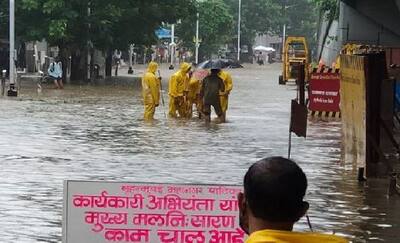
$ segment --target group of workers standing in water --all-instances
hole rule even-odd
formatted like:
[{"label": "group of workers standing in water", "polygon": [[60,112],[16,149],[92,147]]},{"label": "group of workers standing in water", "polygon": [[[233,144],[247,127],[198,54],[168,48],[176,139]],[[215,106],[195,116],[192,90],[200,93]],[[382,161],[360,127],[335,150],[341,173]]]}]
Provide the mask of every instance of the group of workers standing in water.
[{"label": "group of workers standing in water", "polygon": [[[231,75],[227,72],[216,66],[211,68],[206,77],[202,79],[193,74],[192,67],[189,63],[184,62],[180,65],[180,69],[170,77],[168,87],[169,103],[168,116],[171,118],[184,118],[189,119],[193,117],[193,106],[195,106],[200,119],[204,118],[206,122],[211,122],[211,107],[213,107],[217,115],[220,122],[225,122],[230,92],[232,91],[233,83]],[[156,108],[160,105],[160,96],[163,103],[164,101],[161,93],[162,89],[162,81],[158,71],[157,77],[158,65],[156,62],[150,62],[147,70],[142,79],[142,89],[145,109],[144,116],[144,120],[153,120]]]}]

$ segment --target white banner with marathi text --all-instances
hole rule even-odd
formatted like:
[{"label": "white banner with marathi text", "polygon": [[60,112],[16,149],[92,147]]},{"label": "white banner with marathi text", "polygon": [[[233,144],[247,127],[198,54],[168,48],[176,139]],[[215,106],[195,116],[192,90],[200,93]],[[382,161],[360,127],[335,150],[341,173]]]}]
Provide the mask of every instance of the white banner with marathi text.
[{"label": "white banner with marathi text", "polygon": [[188,243],[243,243],[246,236],[239,226],[239,212],[237,196],[242,190],[242,186],[200,185],[187,185],[165,184],[102,182],[78,181],[65,181],[64,186],[63,239],[63,243],[90,243],[113,242]]}]

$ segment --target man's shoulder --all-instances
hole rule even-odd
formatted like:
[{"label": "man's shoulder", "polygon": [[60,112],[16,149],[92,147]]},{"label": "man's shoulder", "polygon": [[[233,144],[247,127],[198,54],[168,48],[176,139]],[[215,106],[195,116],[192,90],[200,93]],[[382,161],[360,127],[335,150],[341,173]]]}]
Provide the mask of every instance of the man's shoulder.
[{"label": "man's shoulder", "polygon": [[296,243],[317,243],[321,242],[332,243],[348,243],[349,241],[342,237],[332,235],[316,233],[312,233],[294,232],[288,231],[266,230],[262,230],[252,233],[246,242],[247,243],[281,243],[285,242]]}]

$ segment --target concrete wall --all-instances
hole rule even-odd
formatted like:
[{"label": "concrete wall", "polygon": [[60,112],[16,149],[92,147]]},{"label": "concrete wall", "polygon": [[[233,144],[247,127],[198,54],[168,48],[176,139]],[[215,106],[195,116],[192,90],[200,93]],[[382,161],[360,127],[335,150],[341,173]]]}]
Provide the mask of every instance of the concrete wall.
[{"label": "concrete wall", "polygon": [[400,11],[396,4],[393,0],[382,1],[370,0],[362,0],[355,3],[355,9],[343,3],[341,3],[340,23],[342,31],[342,39],[343,43],[351,42],[380,45],[389,46],[400,46],[400,27],[399,23],[400,17]]},{"label": "concrete wall", "polygon": [[[381,1],[375,0],[358,0],[348,1],[342,0],[340,4],[340,16],[338,21],[333,23],[330,27],[328,37],[323,44],[322,38],[327,28],[327,21],[321,22],[320,27],[319,41],[318,45],[322,60],[329,66],[334,61],[340,50],[343,44],[350,43],[356,43],[397,47],[400,46],[400,0],[385,0]],[[336,40],[331,39],[336,36]]]},{"label": "concrete wall", "polygon": [[[325,30],[324,28],[319,39],[319,53],[321,53],[321,58],[325,64],[326,65],[330,66],[335,62],[337,57],[340,52],[341,46],[342,46],[342,42],[340,37],[340,33],[339,22],[337,21],[333,21],[329,29],[328,31],[328,28],[326,20],[325,23]],[[327,30],[328,34],[326,39],[324,43],[322,41],[324,35]]]}]

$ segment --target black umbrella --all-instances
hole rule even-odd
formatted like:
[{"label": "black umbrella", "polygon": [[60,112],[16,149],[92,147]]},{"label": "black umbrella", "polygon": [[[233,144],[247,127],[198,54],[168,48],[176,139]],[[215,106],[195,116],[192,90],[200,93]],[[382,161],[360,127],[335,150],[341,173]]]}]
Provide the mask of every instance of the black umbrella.
[{"label": "black umbrella", "polygon": [[233,68],[240,68],[244,67],[237,62],[229,59],[211,59],[213,60],[208,60],[201,63],[196,67],[199,69],[214,69]]},{"label": "black umbrella", "polygon": [[201,63],[196,67],[199,69],[222,69],[227,67],[227,63],[220,59],[214,59],[212,60],[208,60]]},{"label": "black umbrella", "polygon": [[221,59],[222,61],[226,63],[228,69],[229,68],[243,68],[243,66],[238,62],[240,61],[229,59]]}]

